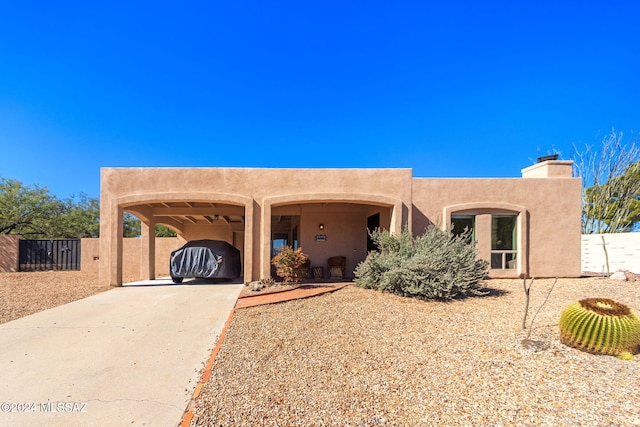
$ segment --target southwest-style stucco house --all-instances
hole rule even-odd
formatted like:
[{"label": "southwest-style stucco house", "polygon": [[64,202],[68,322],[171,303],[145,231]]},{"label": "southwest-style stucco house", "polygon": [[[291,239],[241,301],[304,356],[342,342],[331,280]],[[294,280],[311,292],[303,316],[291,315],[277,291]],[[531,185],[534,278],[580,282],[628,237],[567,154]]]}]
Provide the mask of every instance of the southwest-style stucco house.
[{"label": "southwest-style stucco house", "polygon": [[227,241],[241,251],[245,282],[272,276],[271,261],[274,248],[285,243],[300,247],[309,255],[312,266],[326,266],[329,257],[346,256],[346,279],[353,278],[353,271],[357,264],[365,259],[370,248],[367,230],[378,227],[397,233],[407,226],[415,235],[422,234],[427,226],[434,224],[444,229],[454,226],[453,231],[471,227],[478,250],[478,256],[491,262],[490,277],[578,277],[581,272],[580,250],[581,179],[572,177],[572,161],[547,160],[523,169],[521,178],[469,179],[422,178],[414,177],[411,169],[274,169],[252,168],[101,168],[101,209],[100,280],[102,284],[122,285],[123,246],[123,212],[130,212],[142,220],[143,275],[155,279],[155,224],[164,224],[174,229],[185,241],[208,238]]}]

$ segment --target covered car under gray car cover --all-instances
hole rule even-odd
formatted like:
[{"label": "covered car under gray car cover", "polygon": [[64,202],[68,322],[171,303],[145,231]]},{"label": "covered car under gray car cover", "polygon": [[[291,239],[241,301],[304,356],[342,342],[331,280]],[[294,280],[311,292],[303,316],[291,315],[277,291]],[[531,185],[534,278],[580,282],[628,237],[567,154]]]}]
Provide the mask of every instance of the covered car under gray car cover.
[{"label": "covered car under gray car cover", "polygon": [[241,270],[240,251],[228,243],[223,241],[213,240],[195,240],[187,243],[179,249],[171,253],[170,264],[170,276],[177,278],[224,278],[233,279],[241,276]]}]

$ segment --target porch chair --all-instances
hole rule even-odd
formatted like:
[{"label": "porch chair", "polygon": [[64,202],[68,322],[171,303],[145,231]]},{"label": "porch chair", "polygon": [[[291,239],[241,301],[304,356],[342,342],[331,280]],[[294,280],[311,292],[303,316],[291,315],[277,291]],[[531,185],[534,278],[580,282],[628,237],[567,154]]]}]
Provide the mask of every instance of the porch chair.
[{"label": "porch chair", "polygon": [[303,279],[308,279],[311,268],[311,261],[307,258],[300,268],[300,272],[302,280]]},{"label": "porch chair", "polygon": [[346,265],[346,257],[342,256],[335,256],[328,259],[328,267],[331,279],[340,279],[344,278],[344,276]]}]

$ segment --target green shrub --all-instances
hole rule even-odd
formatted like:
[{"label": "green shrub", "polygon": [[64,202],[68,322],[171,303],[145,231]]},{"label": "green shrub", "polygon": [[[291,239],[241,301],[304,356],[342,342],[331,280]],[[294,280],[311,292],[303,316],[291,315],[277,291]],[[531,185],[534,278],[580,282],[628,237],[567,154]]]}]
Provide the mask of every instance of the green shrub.
[{"label": "green shrub", "polygon": [[305,271],[304,265],[308,258],[308,256],[302,252],[302,248],[293,249],[286,245],[272,260],[272,264],[276,267],[276,273],[279,277],[283,277],[286,282],[299,282],[303,276]]},{"label": "green shrub", "polygon": [[373,231],[371,237],[378,247],[378,251],[371,252],[365,260],[356,267],[355,274],[355,283],[361,287],[393,292],[405,296],[417,297],[429,299],[449,300],[458,296],[483,295],[481,281],[488,275],[488,262],[476,259],[476,245],[468,243],[469,237],[467,233],[456,236],[441,230],[435,226],[429,226],[422,236],[414,237],[407,229],[399,234],[392,234],[387,231]]}]

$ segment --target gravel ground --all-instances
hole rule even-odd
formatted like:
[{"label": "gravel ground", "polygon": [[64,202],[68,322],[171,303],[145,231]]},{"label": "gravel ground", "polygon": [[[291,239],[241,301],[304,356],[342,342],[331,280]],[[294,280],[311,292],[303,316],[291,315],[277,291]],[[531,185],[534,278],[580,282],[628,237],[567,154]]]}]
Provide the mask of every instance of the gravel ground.
[{"label": "gravel ground", "polygon": [[110,287],[98,286],[98,273],[85,273],[77,271],[47,271],[45,272],[32,272],[0,273],[0,324],[8,322],[40,311],[80,299],[110,289]]},{"label": "gravel ground", "polygon": [[[515,425],[566,426],[640,426],[640,354],[630,362],[607,356],[595,356],[562,345],[558,340],[557,322],[564,307],[577,300],[589,297],[607,297],[629,305],[636,313],[640,312],[640,282],[614,282],[597,278],[559,280],[548,301],[536,317],[530,339],[543,342],[548,348],[537,352],[523,348],[519,343],[530,332],[521,328],[524,306],[522,280],[492,280],[486,285],[493,290],[490,296],[446,302],[421,301],[354,287],[310,299],[237,310],[209,378],[195,404],[192,426],[509,426]],[[536,280],[531,291],[530,320],[543,301],[554,280]]]}]

